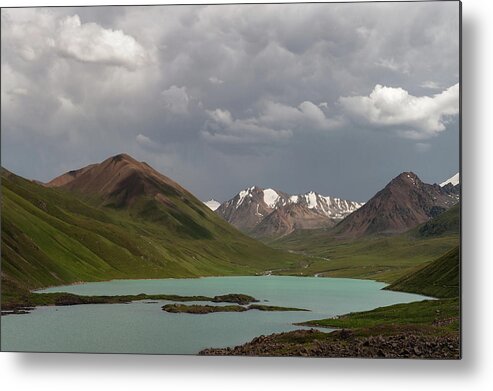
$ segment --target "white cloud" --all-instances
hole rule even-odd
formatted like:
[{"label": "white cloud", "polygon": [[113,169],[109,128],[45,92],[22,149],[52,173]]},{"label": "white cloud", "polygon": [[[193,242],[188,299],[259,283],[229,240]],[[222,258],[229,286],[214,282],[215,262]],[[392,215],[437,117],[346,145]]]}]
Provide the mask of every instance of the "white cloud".
[{"label": "white cloud", "polygon": [[210,77],[209,78],[209,82],[213,84],[223,84],[224,82],[224,81],[214,76]]},{"label": "white cloud", "polygon": [[136,137],[136,142],[143,148],[151,152],[159,152],[163,150],[163,146],[160,144],[156,142],[149,137],[142,134],[138,134]]},{"label": "white cloud", "polygon": [[144,135],[140,134],[136,136],[136,140],[140,145],[145,146],[153,145],[153,144],[152,140],[148,137]]},{"label": "white cloud", "polygon": [[125,67],[130,70],[134,70],[146,63],[147,59],[147,55],[145,49],[131,36],[127,35],[120,30],[105,29],[96,23],[86,23],[82,24],[78,15],[67,17],[60,21],[56,37],[51,43],[63,55],[81,62],[92,63],[99,63],[109,65]]},{"label": "white cloud", "polygon": [[14,88],[8,91],[7,92],[12,95],[21,96],[27,96],[29,92],[28,91],[26,88],[18,87],[16,88]]},{"label": "white cloud", "polygon": [[459,85],[455,84],[441,93],[430,96],[417,97],[409,94],[405,89],[376,85],[374,89],[369,96],[340,97],[339,101],[345,111],[350,117],[364,125],[368,125],[393,129],[406,138],[417,139],[427,139],[446,129],[447,116],[459,114]]},{"label": "white cloud", "polygon": [[263,110],[257,121],[273,127],[283,127],[292,130],[306,131],[315,130],[328,131],[338,126],[338,122],[334,120],[327,118],[323,111],[316,105],[309,101],[304,101],[296,107],[270,101],[265,101]]},{"label": "white cloud", "polygon": [[252,117],[245,119],[235,119],[229,111],[218,109],[211,111],[207,111],[209,119],[202,134],[209,141],[215,141],[231,143],[256,143],[279,140],[291,137],[294,132],[319,131],[327,131],[332,129],[339,125],[337,121],[327,118],[320,107],[309,101],[304,101],[296,107],[270,101],[263,101],[261,112],[257,117]]},{"label": "white cloud", "polygon": [[186,114],[188,111],[188,106],[190,100],[185,87],[178,87],[174,85],[168,89],[161,92],[164,107],[169,111],[175,114]]},{"label": "white cloud", "polygon": [[288,138],[292,136],[292,131],[284,129],[274,129],[264,125],[256,118],[242,119],[234,119],[231,113],[226,110],[217,109],[212,111],[207,111],[210,120],[206,122],[205,126],[202,132],[202,136],[206,141],[215,143],[236,144],[250,144],[263,143],[269,141],[276,141]]}]

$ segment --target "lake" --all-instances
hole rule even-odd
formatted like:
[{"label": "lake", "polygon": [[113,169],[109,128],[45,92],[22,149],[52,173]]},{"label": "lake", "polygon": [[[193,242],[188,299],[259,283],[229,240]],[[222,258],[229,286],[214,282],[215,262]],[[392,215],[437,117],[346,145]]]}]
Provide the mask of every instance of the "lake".
[{"label": "lake", "polygon": [[[2,316],[1,321],[1,349],[7,351],[87,352],[141,353],[158,354],[195,354],[204,348],[235,346],[249,341],[257,336],[303,328],[292,323],[330,317],[350,312],[367,310],[388,305],[423,300],[425,296],[381,290],[386,284],[368,280],[332,278],[274,276],[250,276],[246,277],[213,277],[193,279],[120,280],[48,288],[38,292],[67,292],[82,295],[165,294],[213,296],[230,293],[241,293],[250,295],[269,305],[303,308],[311,312],[264,312],[255,310],[238,313],[217,313],[202,315],[166,313],[160,308],[171,301],[152,303],[141,301],[124,304],[103,304],[60,307],[38,307],[29,314]],[[202,302],[196,304],[211,304]]]}]

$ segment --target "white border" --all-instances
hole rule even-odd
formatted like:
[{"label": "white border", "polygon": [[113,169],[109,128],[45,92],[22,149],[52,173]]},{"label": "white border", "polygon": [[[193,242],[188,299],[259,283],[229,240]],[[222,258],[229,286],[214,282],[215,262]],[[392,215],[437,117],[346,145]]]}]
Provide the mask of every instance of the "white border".
[{"label": "white border", "polygon": [[[481,0],[463,0],[463,174],[461,179],[463,186],[463,283],[464,357],[462,361],[400,361],[349,359],[230,358],[210,357],[55,354],[26,354],[0,353],[0,387],[5,390],[59,390],[88,391],[104,389],[123,390],[150,390],[154,389],[185,390],[192,387],[201,390],[231,389],[236,390],[350,390],[361,389],[367,391],[404,390],[487,390],[493,383],[493,321],[492,289],[493,257],[490,246],[493,220],[491,205],[493,194],[493,130],[490,119],[492,110],[493,30],[493,2]],[[157,4],[174,3],[169,1],[138,0],[102,1],[48,0],[42,1],[0,0],[0,6],[79,5],[104,4]],[[207,3],[199,0],[182,0],[178,3]],[[232,2],[216,0],[215,3]]]}]

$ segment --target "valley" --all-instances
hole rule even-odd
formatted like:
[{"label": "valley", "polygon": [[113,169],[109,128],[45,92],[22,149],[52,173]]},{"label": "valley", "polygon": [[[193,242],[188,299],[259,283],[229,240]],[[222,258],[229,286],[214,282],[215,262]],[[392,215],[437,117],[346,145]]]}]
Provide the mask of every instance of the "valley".
[{"label": "valley", "polygon": [[[447,181],[440,186],[424,184],[414,173],[402,173],[364,204],[321,195],[314,192],[294,196],[272,189],[248,188],[223,205],[213,200],[205,204],[171,179],[126,154],[121,154],[60,176],[45,184],[25,179],[2,168],[2,315],[8,315],[8,324],[28,331],[32,317],[44,323],[63,307],[76,319],[87,311],[96,311],[102,303],[109,312],[126,310],[122,306],[136,310],[159,306],[182,326],[181,317],[199,314],[206,316],[240,316],[247,316],[259,324],[232,335],[228,346],[243,343],[261,333],[287,333],[252,342],[277,355],[280,339],[285,342],[286,354],[292,354],[320,339],[320,332],[300,331],[295,323],[304,327],[350,328],[355,344],[362,344],[373,335],[404,335],[403,339],[438,338],[456,338],[458,313],[459,248],[460,236],[459,182]],[[139,284],[171,278],[187,284],[182,286],[167,282],[157,290],[143,290],[83,291],[88,283],[111,284],[120,282],[126,287],[133,279]],[[351,307],[351,283],[365,280],[382,295],[380,299]],[[414,315],[434,307],[425,301],[411,304],[398,304],[423,299],[427,296],[444,298],[434,304],[446,307],[447,319],[426,318],[418,323]],[[258,351],[250,346],[226,351],[209,349],[210,343],[196,341],[190,345],[191,353],[204,349],[204,354],[245,354]],[[330,294],[313,308],[314,295],[339,289],[338,280],[349,284],[336,307]],[[279,320],[275,327],[266,329],[264,316]],[[338,332],[322,337],[337,347]],[[205,281],[217,281],[206,289],[195,289]],[[232,278],[236,283],[223,285],[223,278]],[[268,303],[249,304],[255,297]],[[160,320],[146,310],[153,320],[145,328]],[[133,345],[128,352],[138,352],[142,349]],[[317,349],[330,356],[332,350]],[[61,350],[72,348],[54,344]],[[336,354],[347,355],[339,347]],[[283,287],[277,295],[271,290]],[[322,319],[329,314],[338,318]],[[395,312],[389,304],[398,305]],[[295,287],[301,290],[288,294]]]}]

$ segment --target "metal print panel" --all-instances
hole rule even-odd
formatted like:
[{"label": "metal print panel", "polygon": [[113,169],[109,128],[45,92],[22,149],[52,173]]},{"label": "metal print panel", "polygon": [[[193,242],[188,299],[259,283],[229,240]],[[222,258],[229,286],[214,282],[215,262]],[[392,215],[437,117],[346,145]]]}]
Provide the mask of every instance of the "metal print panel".
[{"label": "metal print panel", "polygon": [[1,217],[1,351],[442,359],[460,359],[460,2],[418,2],[21,8],[3,8],[1,14],[1,118],[2,122]]}]

